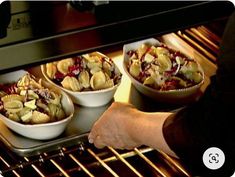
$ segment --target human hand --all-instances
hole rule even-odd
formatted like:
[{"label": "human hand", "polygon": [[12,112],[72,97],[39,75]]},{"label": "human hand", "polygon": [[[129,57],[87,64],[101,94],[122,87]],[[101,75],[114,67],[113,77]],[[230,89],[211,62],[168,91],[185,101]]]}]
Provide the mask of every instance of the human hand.
[{"label": "human hand", "polygon": [[131,105],[126,103],[122,103],[114,102],[103,114],[94,124],[88,137],[90,143],[94,143],[97,148],[102,148],[106,146],[110,146],[117,149],[132,149],[139,146],[144,145],[151,147],[155,149],[159,149],[175,157],[177,157],[174,152],[170,149],[165,140],[163,135],[162,128],[165,121],[168,117],[173,115],[173,113],[167,112],[161,112],[149,113],[140,111],[135,108]]},{"label": "human hand", "polygon": [[121,149],[131,149],[140,145],[141,145],[136,138],[132,136],[132,133],[136,127],[138,122],[139,116],[141,116],[141,112],[134,108],[132,105],[125,103],[114,102],[103,114],[95,123],[92,128],[88,138],[90,143],[94,143],[94,145],[98,148],[102,148],[106,146],[110,146],[114,148]]}]

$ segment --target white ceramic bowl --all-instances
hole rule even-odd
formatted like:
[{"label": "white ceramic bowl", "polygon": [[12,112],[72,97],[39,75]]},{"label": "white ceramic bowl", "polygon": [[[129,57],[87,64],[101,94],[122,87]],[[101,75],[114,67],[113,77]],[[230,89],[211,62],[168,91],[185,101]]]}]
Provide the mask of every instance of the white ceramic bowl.
[{"label": "white ceramic bowl", "polygon": [[[8,118],[1,114],[0,115],[0,120],[9,128],[15,132],[26,137],[39,140],[46,140],[54,138],[60,135],[65,129],[68,124],[72,118],[74,113],[74,107],[73,103],[69,97],[66,93],[57,89],[56,90],[62,94],[62,98],[61,102],[67,117],[59,121],[48,123],[29,125],[16,122]],[[27,72],[23,70],[18,70],[20,71],[17,71],[1,75],[0,76],[0,82],[1,84],[6,83],[17,82],[19,78],[23,76]],[[43,85],[48,88],[53,88],[54,91],[55,89],[51,84],[50,84],[46,82],[43,82]]]},{"label": "white ceramic bowl", "polygon": [[202,74],[203,74],[203,78],[201,82],[194,86],[182,89],[163,91],[159,91],[144,85],[133,77],[129,72],[127,68],[129,57],[126,53],[131,50],[136,50],[143,44],[147,44],[156,46],[160,46],[161,44],[159,41],[153,38],[152,38],[144,40],[140,41],[139,41],[124,45],[123,48],[123,58],[124,56],[123,64],[124,70],[131,80],[131,81],[137,90],[143,94],[158,101],[162,102],[179,103],[183,103],[194,100],[196,98],[201,86],[203,85],[204,81],[204,73],[202,68],[199,64],[199,68]]},{"label": "white ceramic bowl", "polygon": [[[112,87],[105,89],[93,91],[85,91],[77,92],[69,90],[55,83],[47,76],[46,71],[46,65],[41,65],[41,70],[43,75],[46,79],[49,82],[53,85],[63,90],[68,93],[74,103],[78,104],[82,106],[89,107],[96,107],[105,105],[111,101],[119,85],[120,85],[121,79],[120,79],[118,83]],[[117,66],[114,63],[115,67],[115,72],[121,73],[120,72]],[[103,54],[99,53],[97,54],[101,55]]]}]

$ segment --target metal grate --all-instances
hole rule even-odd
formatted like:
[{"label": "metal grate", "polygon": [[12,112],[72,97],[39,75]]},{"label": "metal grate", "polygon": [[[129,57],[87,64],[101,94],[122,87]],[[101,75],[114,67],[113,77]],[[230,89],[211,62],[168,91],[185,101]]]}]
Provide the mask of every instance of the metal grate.
[{"label": "metal grate", "polygon": [[198,26],[200,27],[196,27],[184,30],[181,30],[177,32],[177,35],[202,54],[208,59],[213,62],[216,63],[217,57],[219,53],[219,51],[220,37],[215,34],[209,30],[209,29],[204,26]]},{"label": "metal grate", "polygon": [[35,177],[39,176],[43,177],[45,176],[49,177],[62,176],[68,177],[77,176],[87,176],[91,177],[98,176],[112,176],[116,177],[121,176],[137,176],[141,177],[148,176],[164,177],[175,176],[190,176],[188,172],[174,159],[162,152],[157,151],[147,147],[136,148],[131,151],[121,150],[116,150],[110,147],[100,150],[97,149],[91,145],[78,144],[76,146],[60,149],[54,152],[46,153],[37,156],[29,157],[21,157],[14,155],[14,157],[7,153],[1,153],[0,159],[1,173],[4,176],[15,176],[19,177],[31,175]]}]

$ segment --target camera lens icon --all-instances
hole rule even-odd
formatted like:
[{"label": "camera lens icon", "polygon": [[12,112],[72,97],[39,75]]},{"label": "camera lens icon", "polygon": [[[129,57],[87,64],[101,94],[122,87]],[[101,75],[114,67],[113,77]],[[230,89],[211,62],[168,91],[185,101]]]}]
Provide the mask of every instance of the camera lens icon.
[{"label": "camera lens icon", "polygon": [[216,147],[212,147],[210,148],[209,148],[204,152],[203,157],[203,162],[206,167],[213,170],[216,170],[222,167],[225,161],[225,156],[222,150]]}]

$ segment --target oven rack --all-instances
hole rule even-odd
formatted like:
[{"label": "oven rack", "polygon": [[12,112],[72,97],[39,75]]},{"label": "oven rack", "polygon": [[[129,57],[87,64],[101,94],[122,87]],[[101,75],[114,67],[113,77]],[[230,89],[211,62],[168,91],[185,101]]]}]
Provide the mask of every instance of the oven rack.
[{"label": "oven rack", "polygon": [[[27,171],[26,175],[30,173],[33,176],[45,176],[49,177],[60,176],[64,176],[68,177],[73,176],[100,176],[101,174],[96,172],[96,170],[101,168],[103,169],[102,173],[106,176],[122,176],[119,169],[120,167],[132,176],[137,176],[142,177],[149,174],[144,170],[149,169],[154,176],[158,176],[165,177],[175,174],[178,176],[191,176],[180,163],[175,159],[160,151],[153,150],[152,148],[146,147],[136,148],[130,151],[122,150],[116,150],[110,147],[108,147],[103,150],[98,150],[91,145],[89,145],[82,143],[78,143],[80,144],[70,147],[64,147],[60,149],[53,152],[47,153],[43,153],[37,156],[31,157],[19,157],[13,161],[4,158],[4,154],[1,153],[0,159],[2,168],[1,169],[0,174],[4,176],[25,176],[24,172]],[[140,169],[136,167],[135,160],[137,160],[145,167]],[[157,165],[152,159],[155,158],[162,162]],[[50,166],[53,170],[48,169],[46,166]],[[113,163],[120,163],[117,165],[113,166]],[[53,171],[52,175],[49,171]],[[130,159],[134,157],[134,160]]]}]

